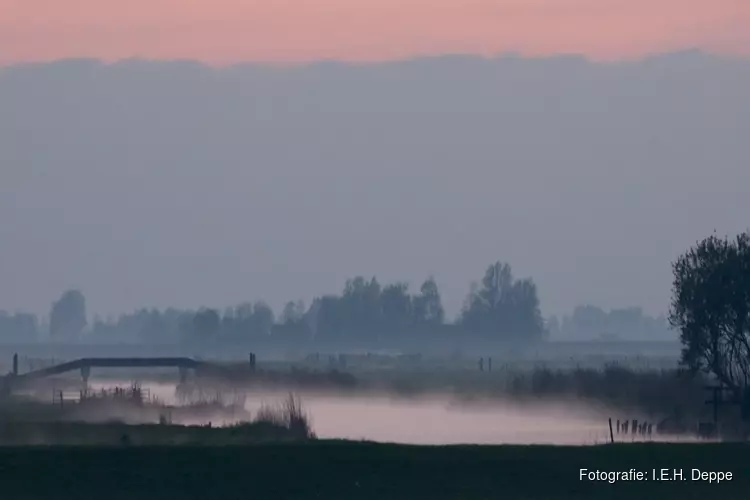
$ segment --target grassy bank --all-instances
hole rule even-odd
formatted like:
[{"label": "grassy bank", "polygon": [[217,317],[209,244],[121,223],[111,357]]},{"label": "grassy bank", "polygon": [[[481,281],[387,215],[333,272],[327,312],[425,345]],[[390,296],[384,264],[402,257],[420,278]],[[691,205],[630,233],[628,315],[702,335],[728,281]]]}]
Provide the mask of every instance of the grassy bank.
[{"label": "grassy bank", "polygon": [[[170,499],[385,499],[533,499],[537,500],[636,499],[682,500],[716,498],[724,500],[747,499],[750,487],[750,449],[745,445],[723,444],[672,444],[618,445],[591,447],[543,447],[487,446],[425,447],[347,442],[311,441],[304,443],[263,445],[248,447],[199,447],[0,448],[0,495],[4,500],[81,499],[133,500]],[[660,482],[651,480],[612,483],[579,481],[580,468],[607,471],[645,471],[650,476],[652,469],[684,469],[685,481]],[[718,484],[691,480],[692,468],[708,471],[732,472],[733,479]]]},{"label": "grassy bank", "polygon": [[152,424],[130,425],[118,423],[95,424],[72,422],[0,422],[0,443],[4,446],[65,446],[114,446],[118,445],[141,446],[214,446],[244,445],[267,442],[308,439],[304,432],[287,426],[284,422],[257,421],[226,427],[193,426]]},{"label": "grassy bank", "polygon": [[[283,402],[273,406],[263,405],[253,418],[230,426],[194,425],[174,424],[165,416],[179,410],[185,415],[189,411],[195,416],[207,416],[202,404],[179,407],[169,407],[158,403],[150,403],[117,393],[115,397],[99,396],[60,406],[41,403],[23,398],[7,398],[0,401],[0,446],[38,446],[42,445],[99,446],[127,445],[148,446],[196,445],[205,446],[243,445],[272,441],[306,440],[315,438],[307,412],[303,408],[299,398],[290,393]],[[123,418],[126,412],[130,413],[129,419]],[[140,388],[133,393],[140,394]]]}]

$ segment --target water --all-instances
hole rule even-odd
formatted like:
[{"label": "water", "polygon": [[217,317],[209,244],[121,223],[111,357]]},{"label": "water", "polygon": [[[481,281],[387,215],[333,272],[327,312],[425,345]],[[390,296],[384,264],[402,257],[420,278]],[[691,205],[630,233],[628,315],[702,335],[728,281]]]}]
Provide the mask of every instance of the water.
[{"label": "water", "polygon": [[[299,393],[305,411],[311,418],[313,428],[318,437],[329,439],[346,439],[415,444],[565,444],[580,445],[601,443],[609,440],[607,417],[603,413],[573,402],[519,405],[508,403],[460,403],[446,396],[415,399],[394,398],[368,395],[353,396],[307,393]],[[284,400],[289,394],[284,391],[246,391],[246,409],[253,413],[263,404],[274,405]],[[176,404],[175,385],[143,382],[142,387],[149,389],[151,395],[168,404]],[[94,391],[115,385],[130,386],[128,382],[94,381],[91,385]],[[226,425],[234,422],[213,420],[212,425]],[[210,390],[203,393],[210,398],[212,394]]]},{"label": "water", "polygon": [[393,400],[386,398],[356,398],[315,397],[304,399],[313,419],[312,424],[319,437],[330,438],[361,439],[377,441],[416,444],[531,444],[535,443],[558,444],[593,444],[606,438],[608,432],[601,419],[552,407],[520,408],[508,404],[482,405],[455,405],[446,398],[434,398],[424,401]]}]

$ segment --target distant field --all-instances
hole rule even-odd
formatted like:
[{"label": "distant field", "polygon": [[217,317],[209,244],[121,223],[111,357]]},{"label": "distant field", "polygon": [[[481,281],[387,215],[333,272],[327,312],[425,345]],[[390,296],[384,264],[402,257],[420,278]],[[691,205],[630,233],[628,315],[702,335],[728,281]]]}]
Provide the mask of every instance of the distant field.
[{"label": "distant field", "polygon": [[[633,499],[686,500],[697,499],[746,500],[750,494],[750,448],[746,445],[724,444],[679,444],[611,445],[591,447],[549,447],[485,446],[427,447],[322,441],[298,444],[255,445],[246,447],[76,448],[0,448],[0,497],[4,500],[33,500],[102,499],[111,500],[194,499],[209,500],[232,499],[443,499],[580,500]],[[579,481],[580,468],[607,471],[641,470],[649,474],[649,481],[616,483]],[[717,484],[690,480],[693,467],[705,471],[732,472],[732,480]],[[650,479],[653,468],[684,469],[684,481],[660,482]]]}]

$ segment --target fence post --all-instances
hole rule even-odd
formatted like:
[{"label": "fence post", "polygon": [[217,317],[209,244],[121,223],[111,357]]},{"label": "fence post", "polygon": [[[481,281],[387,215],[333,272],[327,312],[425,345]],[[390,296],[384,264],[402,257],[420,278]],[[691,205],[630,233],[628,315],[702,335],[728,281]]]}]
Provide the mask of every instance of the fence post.
[{"label": "fence post", "polygon": [[612,424],[612,420],[610,416],[609,421],[609,427],[611,443],[614,443],[614,438]]}]

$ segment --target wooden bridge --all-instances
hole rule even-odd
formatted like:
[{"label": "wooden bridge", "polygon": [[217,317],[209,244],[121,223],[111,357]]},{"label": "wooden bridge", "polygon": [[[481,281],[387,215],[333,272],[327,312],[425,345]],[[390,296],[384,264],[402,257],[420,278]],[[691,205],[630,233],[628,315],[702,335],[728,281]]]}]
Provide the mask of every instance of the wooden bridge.
[{"label": "wooden bridge", "polygon": [[194,370],[204,368],[217,368],[214,364],[183,357],[161,357],[83,358],[20,374],[18,370],[18,357],[14,354],[13,365],[13,371],[5,377],[1,377],[7,392],[13,387],[37,380],[73,371],[79,370],[85,385],[88,381],[92,368],[179,368],[181,382],[185,381],[188,370]]}]

